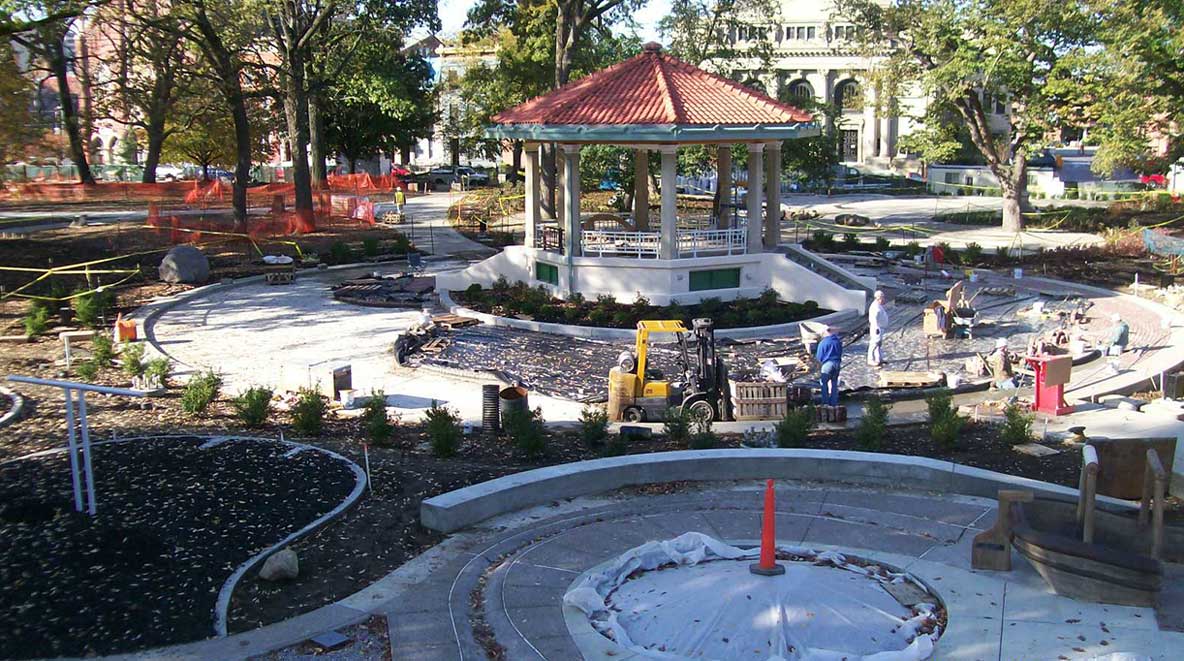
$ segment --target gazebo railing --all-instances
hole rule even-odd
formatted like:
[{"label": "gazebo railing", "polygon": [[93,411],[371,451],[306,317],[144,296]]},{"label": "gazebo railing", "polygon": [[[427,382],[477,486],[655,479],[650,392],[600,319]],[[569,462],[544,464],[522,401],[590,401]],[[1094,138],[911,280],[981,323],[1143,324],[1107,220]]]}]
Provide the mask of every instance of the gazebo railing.
[{"label": "gazebo railing", "polygon": [[719,230],[680,230],[678,234],[678,257],[696,257],[705,253],[730,255],[737,254],[745,254],[747,250],[747,230],[742,228]]},{"label": "gazebo railing", "polygon": [[535,234],[535,245],[537,248],[561,254],[564,254],[564,231],[562,227],[557,225],[544,225],[540,224],[536,229]]},{"label": "gazebo railing", "polygon": [[635,232],[600,230],[584,230],[581,234],[581,243],[583,255],[596,256],[613,255],[657,258],[660,252],[661,236],[659,232]]}]

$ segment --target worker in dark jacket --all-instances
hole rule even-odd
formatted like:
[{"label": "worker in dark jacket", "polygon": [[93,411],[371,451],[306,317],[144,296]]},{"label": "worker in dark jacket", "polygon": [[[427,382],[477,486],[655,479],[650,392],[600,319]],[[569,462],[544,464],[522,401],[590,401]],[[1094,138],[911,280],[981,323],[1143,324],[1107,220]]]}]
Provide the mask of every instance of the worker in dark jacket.
[{"label": "worker in dark jacket", "polygon": [[843,347],[839,328],[830,325],[827,330],[828,334],[818,344],[815,357],[821,366],[820,374],[821,404],[825,406],[838,406],[838,387]]}]

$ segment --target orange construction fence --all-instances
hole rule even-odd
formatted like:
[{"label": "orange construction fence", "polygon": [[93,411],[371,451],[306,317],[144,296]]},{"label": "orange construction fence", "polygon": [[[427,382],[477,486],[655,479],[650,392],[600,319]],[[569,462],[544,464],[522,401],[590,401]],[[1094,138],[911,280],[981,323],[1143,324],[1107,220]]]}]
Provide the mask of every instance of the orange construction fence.
[{"label": "orange construction fence", "polygon": [[[211,203],[215,202],[229,204],[233,196],[233,185],[219,179],[208,181],[184,181],[155,183],[105,182],[92,185],[42,182],[12,183],[0,188],[0,200],[12,202],[71,202],[140,201],[183,202],[187,204]],[[363,194],[390,193],[399,188],[406,190],[406,182],[397,175],[374,176],[367,174],[331,175],[327,181],[313,186],[316,190],[344,194]],[[270,205],[273,197],[278,194],[292,196],[295,186],[289,182],[247,187],[248,205]]]}]

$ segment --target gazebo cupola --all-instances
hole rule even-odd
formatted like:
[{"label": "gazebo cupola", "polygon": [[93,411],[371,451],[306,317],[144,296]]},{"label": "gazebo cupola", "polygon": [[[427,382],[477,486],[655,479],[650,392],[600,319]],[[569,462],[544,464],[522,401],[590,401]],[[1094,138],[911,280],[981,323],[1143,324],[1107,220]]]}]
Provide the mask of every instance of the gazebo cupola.
[{"label": "gazebo cupola", "polygon": [[[756,294],[775,284],[768,264],[770,256],[792,264],[782,255],[770,254],[780,241],[781,145],[784,140],[816,135],[819,129],[808,113],[663,53],[659,44],[649,43],[642,53],[494,116],[486,132],[489,137],[524,141],[526,178],[525,243],[444,280],[444,285],[460,289],[466,283],[491,281],[500,276],[548,286],[560,297],[578,292],[587,297],[608,294],[625,301],[641,294],[655,303],[692,302],[711,296],[727,299]],[[688,144],[712,145],[717,149],[717,185],[723,200],[732,199],[732,147],[744,143],[748,152],[744,209],[732,213],[680,215],[677,205],[677,149]],[[594,144],[623,146],[634,150],[635,191],[632,212],[616,214],[580,212],[580,148]],[[558,145],[558,187],[554,218],[544,218],[541,201],[539,145],[547,142]],[[648,179],[650,152],[659,153],[661,204],[657,219],[651,217]]]}]

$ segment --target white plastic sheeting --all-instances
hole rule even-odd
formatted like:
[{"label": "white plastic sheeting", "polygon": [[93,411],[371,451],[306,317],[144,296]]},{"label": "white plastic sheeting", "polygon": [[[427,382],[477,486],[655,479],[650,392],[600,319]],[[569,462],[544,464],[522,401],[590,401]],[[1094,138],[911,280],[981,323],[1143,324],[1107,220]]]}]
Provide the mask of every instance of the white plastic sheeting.
[{"label": "white plastic sheeting", "polygon": [[883,588],[885,583],[909,581],[907,575],[867,568],[847,562],[842,554],[782,546],[778,549],[805,559],[785,562],[786,574],[767,578],[749,573],[748,566],[759,550],[737,548],[701,533],[689,532],[671,540],[647,543],[624,553],[603,570],[589,575],[565,594],[564,602],[583,611],[598,631],[643,657],[661,659],[747,659],[777,661],[921,661],[931,656],[940,631],[917,633],[924,628],[933,629],[935,606],[923,602],[907,608]]}]

